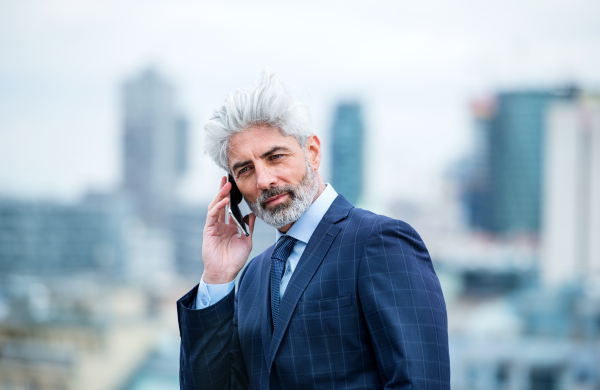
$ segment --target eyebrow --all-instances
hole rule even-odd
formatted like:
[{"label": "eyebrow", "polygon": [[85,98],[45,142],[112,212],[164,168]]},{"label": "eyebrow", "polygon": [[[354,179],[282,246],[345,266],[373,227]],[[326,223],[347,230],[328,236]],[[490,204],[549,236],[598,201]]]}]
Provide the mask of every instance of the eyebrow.
[{"label": "eyebrow", "polygon": [[[264,158],[278,151],[290,152],[290,149],[284,146],[274,146],[266,152],[261,155],[260,154],[260,158]],[[250,159],[245,161],[239,162],[233,165],[232,170],[235,173],[236,170],[247,165],[251,163]]]},{"label": "eyebrow", "polygon": [[290,152],[290,149],[284,146],[275,146],[269,150],[261,155],[261,156],[259,157],[264,158],[278,151]]}]

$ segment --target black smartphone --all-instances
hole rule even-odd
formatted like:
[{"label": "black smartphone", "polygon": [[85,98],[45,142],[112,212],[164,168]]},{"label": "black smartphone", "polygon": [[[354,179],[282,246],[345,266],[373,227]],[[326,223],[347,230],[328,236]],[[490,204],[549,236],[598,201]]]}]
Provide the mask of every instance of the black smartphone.
[{"label": "black smartphone", "polygon": [[229,173],[228,177],[228,181],[233,184],[229,194],[230,199],[228,212],[232,216],[234,221],[240,230],[247,236],[249,236],[242,214],[240,210],[239,205],[242,201],[243,197],[237,186],[233,177]]}]

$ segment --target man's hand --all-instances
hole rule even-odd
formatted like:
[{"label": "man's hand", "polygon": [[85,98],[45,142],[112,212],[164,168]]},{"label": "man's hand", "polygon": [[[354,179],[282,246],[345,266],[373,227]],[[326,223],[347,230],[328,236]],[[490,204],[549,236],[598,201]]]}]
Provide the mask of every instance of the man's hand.
[{"label": "man's hand", "polygon": [[252,249],[252,237],[256,216],[250,213],[245,219],[249,226],[249,236],[240,235],[237,227],[229,215],[229,223],[225,224],[226,214],[226,207],[229,202],[229,193],[232,186],[224,176],[221,181],[220,190],[209,206],[209,210],[203,234],[203,241],[202,254],[204,265],[203,281],[208,284],[221,284],[228,283],[234,280],[239,272],[243,267]]}]

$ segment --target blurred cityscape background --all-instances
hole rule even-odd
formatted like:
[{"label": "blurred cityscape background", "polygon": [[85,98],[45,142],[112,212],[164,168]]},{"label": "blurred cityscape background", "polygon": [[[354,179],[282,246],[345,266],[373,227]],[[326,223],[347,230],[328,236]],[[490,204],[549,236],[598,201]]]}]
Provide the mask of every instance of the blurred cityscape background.
[{"label": "blurred cityscape background", "polygon": [[[290,4],[268,1],[130,1],[0,1],[0,390],[178,390],[179,339],[175,301],[200,281],[202,234],[208,205],[223,174],[202,152],[203,124],[231,91],[254,82],[267,65],[312,109],[315,132],[323,142],[323,178],[356,205],[406,221],[416,228],[428,247],[443,288],[448,309],[453,390],[600,390],[600,2],[579,0],[480,2],[465,0],[418,3],[312,1]],[[252,257],[274,242],[275,231],[260,221],[256,229]]]}]

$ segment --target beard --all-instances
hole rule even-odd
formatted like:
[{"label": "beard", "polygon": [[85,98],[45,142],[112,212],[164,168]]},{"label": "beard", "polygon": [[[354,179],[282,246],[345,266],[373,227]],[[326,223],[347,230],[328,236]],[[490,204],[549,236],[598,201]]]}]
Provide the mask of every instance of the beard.
[{"label": "beard", "polygon": [[[267,224],[276,228],[280,228],[298,220],[311,205],[318,192],[319,184],[315,171],[306,160],[306,171],[302,179],[296,186],[290,185],[279,187],[272,187],[265,191],[253,202],[245,201],[253,213]],[[288,193],[291,199],[289,201],[280,203],[269,209],[265,209],[264,202],[270,197]]]}]

